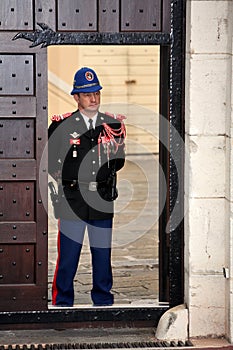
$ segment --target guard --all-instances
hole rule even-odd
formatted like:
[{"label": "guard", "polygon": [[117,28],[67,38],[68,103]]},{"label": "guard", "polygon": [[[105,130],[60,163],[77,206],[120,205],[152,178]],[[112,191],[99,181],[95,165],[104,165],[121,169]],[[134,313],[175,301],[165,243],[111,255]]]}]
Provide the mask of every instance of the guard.
[{"label": "guard", "polygon": [[93,283],[91,294],[93,305],[98,306],[107,306],[115,303],[111,290],[113,282],[111,260],[112,227],[114,212],[114,201],[117,197],[117,173],[125,164],[125,127],[123,122],[124,116],[120,115],[103,114],[99,111],[102,87],[94,70],[84,67],[76,72],[71,93],[77,103],[78,108],[76,112],[53,116],[49,131],[49,172],[58,185],[58,195],[53,194],[55,215],[58,220],[58,254],[52,289],[52,301],[53,305],[64,307],[72,307],[74,302],[74,288],[73,281],[77,270],[83,242],[85,230],[87,229],[92,259],[92,277]]}]

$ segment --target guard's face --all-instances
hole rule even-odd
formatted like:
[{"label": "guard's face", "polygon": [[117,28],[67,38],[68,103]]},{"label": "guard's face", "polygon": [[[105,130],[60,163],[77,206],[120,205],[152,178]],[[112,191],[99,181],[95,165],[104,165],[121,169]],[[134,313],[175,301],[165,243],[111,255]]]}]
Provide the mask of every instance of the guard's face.
[{"label": "guard's face", "polygon": [[84,112],[91,113],[95,113],[98,111],[100,103],[100,95],[101,97],[100,91],[96,91],[98,92],[90,93],[79,93],[79,95],[77,94],[74,95],[74,98],[78,104],[78,106],[79,110]]}]

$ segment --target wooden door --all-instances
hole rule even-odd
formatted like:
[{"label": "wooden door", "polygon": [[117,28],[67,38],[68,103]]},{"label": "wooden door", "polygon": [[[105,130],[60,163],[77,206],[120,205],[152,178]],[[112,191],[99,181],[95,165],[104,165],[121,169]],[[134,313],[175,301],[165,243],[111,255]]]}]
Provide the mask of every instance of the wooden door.
[{"label": "wooden door", "polygon": [[47,139],[47,76],[46,49],[31,49],[26,41],[11,41],[15,34],[20,31],[30,31],[34,29],[34,15],[33,0],[8,0],[1,2],[0,37],[1,52],[0,57],[0,167],[0,295],[0,311],[43,310],[47,308],[47,215],[46,211],[47,173],[46,155],[41,162]]}]

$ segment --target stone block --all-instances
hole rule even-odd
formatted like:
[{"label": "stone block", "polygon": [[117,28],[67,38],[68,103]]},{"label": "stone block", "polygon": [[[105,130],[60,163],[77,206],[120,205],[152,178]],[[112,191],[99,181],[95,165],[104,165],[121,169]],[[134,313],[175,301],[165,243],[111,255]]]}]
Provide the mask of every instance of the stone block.
[{"label": "stone block", "polygon": [[186,127],[186,132],[191,135],[224,135],[226,132],[229,133],[229,123],[227,123],[228,130],[226,130],[226,121],[230,106],[230,98],[227,80],[231,71],[230,64],[230,55],[219,55],[214,54],[210,55],[192,55],[191,60],[186,69],[186,77],[189,77],[190,81],[185,83],[190,90],[186,98],[186,104],[189,97],[189,100],[187,113],[189,114],[190,119]]},{"label": "stone block", "polygon": [[159,321],[159,323],[157,327],[155,335],[158,340],[169,341],[176,340],[174,341],[182,340],[184,343],[188,338],[188,311],[185,305],[180,305],[170,309],[163,314]]},{"label": "stone block", "polygon": [[215,308],[223,311],[225,304],[225,283],[226,281],[223,275],[223,273],[219,274],[202,274],[190,274],[189,281],[188,280],[189,286],[189,307],[191,306],[200,308],[200,310],[203,308]]},{"label": "stone block", "polygon": [[189,211],[186,215],[189,221],[188,235],[189,237],[189,255],[190,257],[189,266],[192,271],[200,273],[222,273],[222,268],[225,262],[225,234],[227,230],[226,212],[227,200],[223,198],[203,199],[192,198],[189,204]]},{"label": "stone block", "polygon": [[231,20],[230,11],[231,1],[211,1],[208,0],[204,1],[191,1],[190,12],[190,20],[192,24],[191,29],[191,33],[190,37],[191,41],[190,46],[190,53],[231,53],[230,40],[227,39],[231,37],[230,29],[231,31]]},{"label": "stone block", "polygon": [[191,136],[187,139],[188,143],[189,154],[186,155],[186,159],[187,165],[185,177],[185,182],[188,182],[189,190],[189,197],[201,198],[206,197],[212,198],[221,197],[225,197],[225,136]]},{"label": "stone block", "polygon": [[201,307],[203,308],[193,306],[189,308],[189,337],[207,337],[211,338],[224,337],[225,333],[225,309],[219,309],[215,307]]},{"label": "stone block", "polygon": [[230,201],[233,200],[233,190],[232,186],[233,182],[233,177],[231,167],[232,169],[233,156],[231,142],[232,144],[232,139],[228,137],[227,139],[226,137],[226,177],[225,181],[226,187],[226,191],[225,196],[229,202]]},{"label": "stone block", "polygon": [[221,275],[205,275],[192,275],[189,279],[189,295],[187,299],[189,299],[188,307],[189,311],[189,337],[197,336],[213,336],[215,337],[223,335],[225,331],[225,314],[226,310],[225,299],[225,278]]}]

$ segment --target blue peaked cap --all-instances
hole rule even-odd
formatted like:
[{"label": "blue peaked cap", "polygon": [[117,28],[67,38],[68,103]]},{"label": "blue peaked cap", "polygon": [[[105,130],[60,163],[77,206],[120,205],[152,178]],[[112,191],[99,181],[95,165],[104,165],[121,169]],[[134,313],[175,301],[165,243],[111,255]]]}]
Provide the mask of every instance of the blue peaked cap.
[{"label": "blue peaked cap", "polygon": [[73,90],[71,91],[71,95],[73,95],[77,93],[81,93],[96,92],[102,89],[102,87],[99,82],[98,78],[94,70],[90,68],[86,67],[83,67],[76,72],[74,77]]}]

